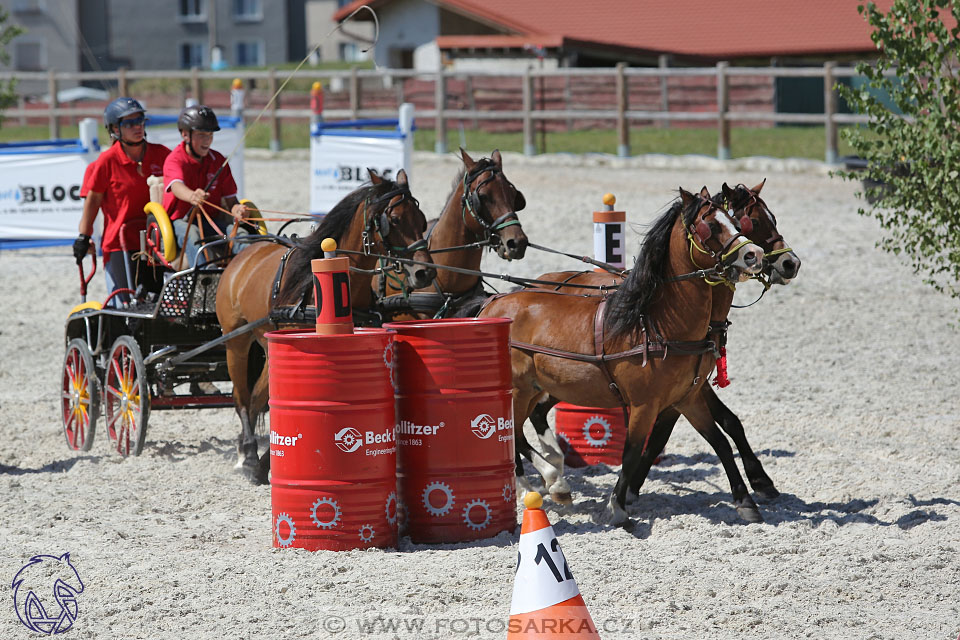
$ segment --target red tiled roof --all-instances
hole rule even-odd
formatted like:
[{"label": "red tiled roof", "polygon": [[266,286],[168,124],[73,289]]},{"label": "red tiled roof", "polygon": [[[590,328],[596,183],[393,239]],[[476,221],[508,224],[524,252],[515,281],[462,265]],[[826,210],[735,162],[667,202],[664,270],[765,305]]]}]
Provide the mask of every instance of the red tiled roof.
[{"label": "red tiled roof", "polygon": [[[712,58],[871,52],[876,49],[870,38],[870,27],[857,10],[860,0],[805,0],[801,2],[765,0],[598,0],[429,0],[438,6],[502,28],[506,35],[548,36],[555,41],[564,38],[605,45]],[[355,0],[334,15],[334,20],[341,20],[364,3],[375,9],[391,0]],[[457,46],[504,46],[489,44],[491,36],[457,36]],[[882,8],[888,7],[893,0],[879,0],[875,3]],[[356,18],[370,15],[362,11]]]}]

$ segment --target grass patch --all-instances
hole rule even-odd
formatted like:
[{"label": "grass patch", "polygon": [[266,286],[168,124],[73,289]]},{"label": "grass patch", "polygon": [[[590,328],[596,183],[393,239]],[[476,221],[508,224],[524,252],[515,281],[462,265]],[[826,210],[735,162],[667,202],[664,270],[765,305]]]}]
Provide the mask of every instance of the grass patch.
[{"label": "grass patch", "polygon": [[[731,128],[731,151],[733,157],[766,156],[781,158],[795,157],[824,160],[825,136],[823,127],[776,127],[772,128]],[[715,129],[678,128],[674,129],[638,128],[630,131],[630,150],[632,155],[658,153],[674,155],[699,154],[716,157],[717,138]],[[588,130],[580,131],[547,133],[545,150],[549,153],[602,153],[615,154],[617,150],[617,136],[614,130]],[[447,148],[453,150],[462,144],[470,149],[488,151],[494,150],[523,152],[522,133],[492,133],[476,130],[451,128],[447,136]],[[11,118],[0,123],[0,143],[48,139],[48,125],[19,126]],[[308,124],[290,122],[281,126],[281,145],[286,149],[309,147]],[[268,122],[262,119],[246,137],[246,146],[253,148],[269,148],[271,132]],[[435,149],[436,135],[433,129],[420,129],[414,132],[414,149],[430,151]],[[65,124],[61,129],[61,137],[74,138],[78,136],[78,126]],[[839,155],[853,154],[852,147],[840,137]],[[101,146],[107,145],[106,132],[100,129]],[[540,150],[541,138],[537,134],[534,145]],[[217,149],[226,153],[230,150]]]}]

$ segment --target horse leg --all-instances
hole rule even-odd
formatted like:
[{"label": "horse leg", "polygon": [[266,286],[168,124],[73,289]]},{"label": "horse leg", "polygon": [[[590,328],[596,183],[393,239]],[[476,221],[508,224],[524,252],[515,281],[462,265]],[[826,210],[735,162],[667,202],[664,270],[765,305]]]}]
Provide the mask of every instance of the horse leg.
[{"label": "horse leg", "polygon": [[646,477],[655,459],[666,443],[672,431],[675,420],[654,420],[654,407],[631,407],[627,438],[621,469],[617,483],[607,505],[607,515],[611,524],[618,525],[626,523],[629,519],[625,508],[627,492],[633,478],[641,478],[640,485]]},{"label": "horse leg", "polygon": [[572,500],[570,487],[562,476],[563,470],[563,455],[552,431],[548,429],[544,437],[536,435],[542,450],[530,446],[524,431],[524,424],[544,392],[531,390],[526,394],[514,388],[514,415],[517,450],[526,455],[543,479],[545,487],[554,501],[563,504],[571,504]]},{"label": "horse leg", "polygon": [[564,452],[554,430],[550,428],[547,418],[548,412],[560,401],[550,396],[542,401],[536,403],[532,408],[529,419],[536,432],[542,454],[550,464],[558,469],[558,481],[550,489],[552,495],[555,493],[560,496],[562,502],[568,499],[570,488],[566,481],[562,478],[564,463]]},{"label": "horse leg", "polygon": [[[269,382],[268,367],[266,361],[251,392],[251,408],[252,424],[256,423],[267,407],[269,396]],[[257,484],[268,484],[270,465],[270,446],[268,442],[266,450],[259,460],[252,480]],[[254,447],[257,442],[254,438]]]},{"label": "horse leg", "polygon": [[248,380],[248,353],[253,340],[246,336],[241,336],[227,343],[226,358],[229,376],[233,384],[233,397],[236,411],[241,422],[241,430],[238,440],[238,460],[234,468],[251,474],[257,464],[257,444],[254,432],[255,421],[251,419],[251,391]]},{"label": "horse leg", "polygon": [[722,402],[711,387],[704,385],[702,395],[710,410],[711,415],[723,431],[727,433],[733,440],[740,454],[747,478],[755,494],[762,500],[768,501],[773,500],[780,495],[772,480],[765,472],[761,463],[747,441],[742,423],[738,417]]},{"label": "horse leg", "polygon": [[[666,442],[681,414],[675,409],[671,407],[661,411],[656,420],[648,446],[655,449],[659,452],[651,464],[656,464],[657,459],[665,446]],[[643,475],[634,475],[629,478],[628,493],[637,496],[649,472],[648,468]],[[628,452],[632,448],[628,438],[624,445],[624,460]]]},{"label": "horse leg", "polygon": [[745,520],[752,523],[764,521],[756,504],[750,495],[733,457],[733,452],[728,441],[715,423],[706,402],[698,393],[694,399],[681,408],[683,414],[691,424],[707,441],[717,454],[726,473],[731,487],[733,502],[738,514]]}]

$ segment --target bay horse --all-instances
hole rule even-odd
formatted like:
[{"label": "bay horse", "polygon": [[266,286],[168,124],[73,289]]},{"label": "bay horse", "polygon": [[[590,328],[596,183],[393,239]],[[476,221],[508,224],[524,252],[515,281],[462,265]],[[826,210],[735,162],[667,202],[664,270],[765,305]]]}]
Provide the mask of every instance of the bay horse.
[{"label": "bay horse", "polygon": [[[216,312],[224,334],[266,317],[275,306],[313,304],[311,259],[324,257],[320,242],[329,237],[337,241],[338,249],[359,252],[348,256],[352,268],[370,271],[378,264],[377,254],[411,258],[426,263],[431,262],[423,235],[426,229],[426,218],[410,191],[405,170],[398,171],[396,182],[382,178],[370,170],[370,183],[350,193],[333,208],[310,235],[296,241],[291,249],[274,243],[258,242],[238,253],[223,272],[217,291]],[[226,343],[226,356],[236,410],[241,422],[237,467],[251,474],[254,481],[265,482],[269,461],[269,451],[258,461],[254,427],[268,404],[267,343],[263,335],[274,328],[268,323],[254,330],[237,336]],[[353,309],[363,311],[372,305],[371,273],[353,272],[350,277],[350,292]],[[430,266],[408,264],[403,267],[411,287],[424,287],[436,276],[435,270]],[[275,280],[280,277],[280,286],[274,300]],[[285,254],[290,255],[280,273]]]},{"label": "bay horse", "polygon": [[[477,274],[464,274],[441,268],[447,266],[473,271],[480,269],[484,247],[494,248],[501,258],[509,261],[523,259],[528,242],[517,215],[526,205],[524,196],[504,174],[500,150],[494,150],[490,157],[474,161],[464,149],[459,148],[463,165],[454,181],[452,190],[438,219],[429,223],[426,236],[431,258],[438,267],[436,277],[430,287],[416,291],[405,298],[416,304],[412,313],[395,319],[422,319],[440,315],[473,316],[487,296],[482,289],[481,277]],[[388,276],[385,280],[387,294],[399,295],[398,281]],[[388,306],[392,299],[384,299]]]},{"label": "bay horse", "polygon": [[[743,500],[746,490],[733,459],[732,452],[717,425],[732,438],[741,456],[748,481],[756,495],[763,500],[771,500],[780,495],[747,440],[742,422],[720,399],[711,385],[702,385],[699,394],[711,417],[711,422],[690,422],[713,448],[731,481],[732,493],[739,512],[749,522],[759,517],[759,512]],[[721,192],[713,197],[714,202],[726,205],[744,230],[748,229],[742,216],[749,218],[749,230],[744,234],[764,250],[762,274],[770,284],[787,285],[797,276],[801,262],[794,251],[786,244],[776,225],[776,219],[759,194],[764,186],[763,181],[752,189],[740,184],[733,188],[724,183]],[[625,275],[599,272],[555,272],[537,276],[538,280],[564,282],[563,291],[577,290],[576,285],[617,286],[624,281]],[[551,459],[562,461],[562,455],[550,449],[554,440],[547,433],[546,413],[558,402],[553,397],[537,405],[529,418],[541,440],[541,447]],[[730,304],[723,299],[729,296],[732,304],[732,290],[725,288],[716,292],[711,320],[712,334],[718,344],[724,344]],[[670,419],[674,425],[681,413],[669,407],[658,416],[663,430]],[[630,480],[630,492],[637,494],[646,477],[638,475]],[[518,459],[518,473],[522,473],[522,466]]]},{"label": "bay horse", "polygon": [[[531,451],[521,429],[536,403],[549,395],[574,405],[606,407],[629,406],[628,441],[634,451],[648,452],[648,441],[658,414],[670,407],[694,410],[705,375],[704,356],[716,348],[709,336],[716,284],[733,284],[761,271],[764,250],[744,237],[724,208],[711,200],[705,186],[698,196],[681,189],[679,199],[654,222],[643,243],[634,268],[614,294],[605,297],[529,289],[492,297],[479,316],[511,318],[511,355],[515,436],[518,450],[529,457]],[[608,503],[611,521],[617,525],[628,519],[624,508],[628,482],[638,467],[635,455],[625,458],[615,492]],[[557,466],[536,455],[532,459],[554,501],[571,503],[570,489]]]}]

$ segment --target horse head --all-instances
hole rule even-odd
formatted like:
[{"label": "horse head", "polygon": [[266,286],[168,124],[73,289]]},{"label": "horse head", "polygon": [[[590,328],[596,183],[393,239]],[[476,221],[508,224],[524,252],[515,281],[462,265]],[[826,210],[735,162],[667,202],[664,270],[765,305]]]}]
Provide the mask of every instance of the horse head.
[{"label": "horse head", "polygon": [[[722,206],[712,201],[708,190],[704,186],[699,194],[693,194],[680,188],[680,195],[683,208],[683,223],[686,230],[691,249],[691,256],[695,264],[701,268],[714,267],[732,282],[743,281],[762,270],[764,253],[762,248],[750,240],[738,228],[737,223]],[[706,256],[713,260],[714,264],[706,265],[697,259],[698,253],[701,258]]]},{"label": "horse head", "polygon": [[[378,196],[373,202],[374,210],[367,227],[379,241],[387,254],[397,257],[410,258],[418,263],[404,263],[402,268],[406,276],[406,287],[411,290],[428,286],[436,276],[436,268],[421,263],[432,263],[424,236],[427,226],[426,218],[419,206],[419,202],[411,195],[407,175],[402,168],[397,175],[394,188]],[[368,169],[372,184],[377,186],[386,183],[374,170]]]},{"label": "horse head", "polygon": [[[745,235],[761,246],[764,251],[764,256],[762,273],[768,278],[770,283],[785,285],[797,276],[801,263],[795,252],[787,245],[777,229],[776,218],[759,195],[765,183],[765,180],[751,189],[741,184],[731,189],[725,182],[722,188],[723,199],[729,206]],[[744,230],[744,218],[748,219],[751,230]]]},{"label": "horse head", "polygon": [[505,176],[502,169],[502,158],[499,150],[494,150],[489,159],[485,158],[475,161],[460,147],[461,157],[464,163],[462,206],[465,225],[477,236],[490,242],[501,258],[508,260],[522,259],[528,244],[528,239],[519,222],[517,212],[525,208],[525,197]]}]

